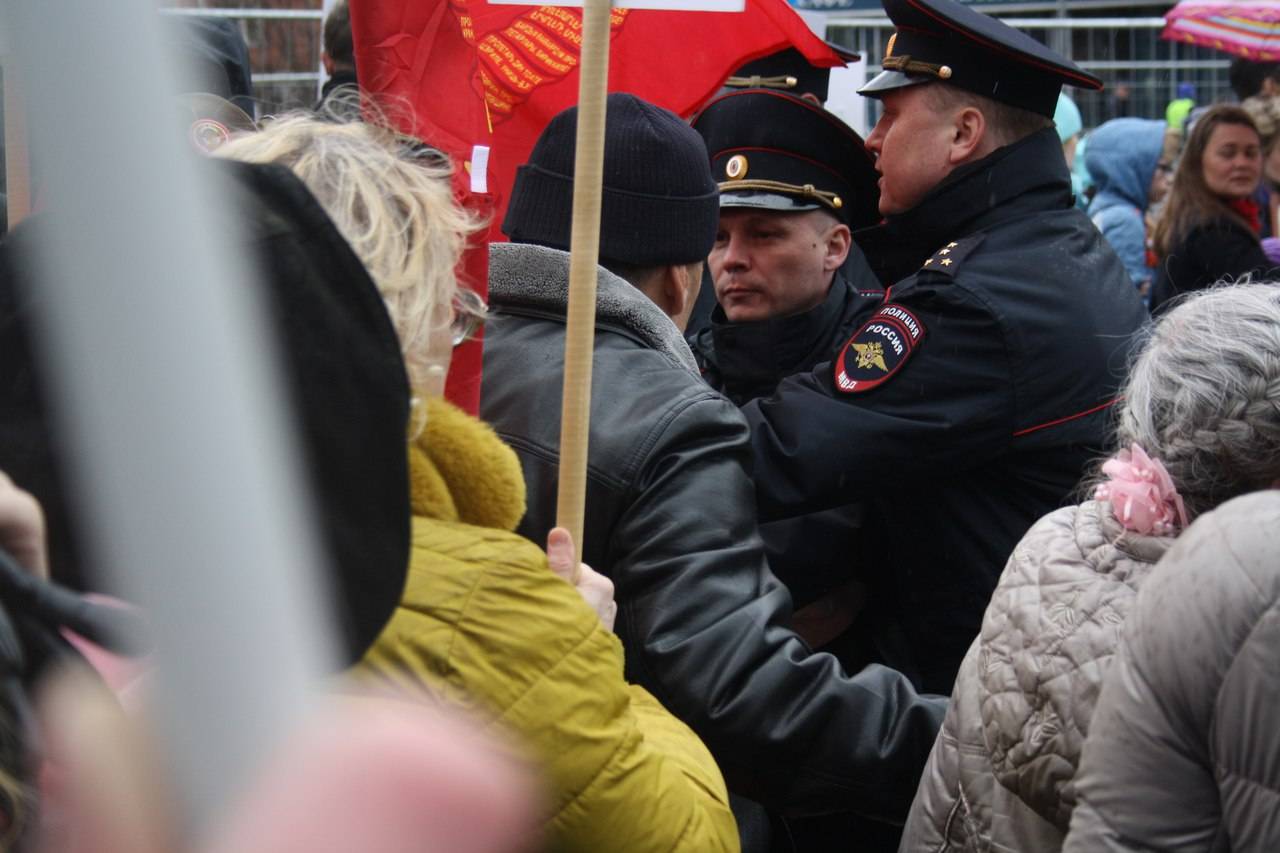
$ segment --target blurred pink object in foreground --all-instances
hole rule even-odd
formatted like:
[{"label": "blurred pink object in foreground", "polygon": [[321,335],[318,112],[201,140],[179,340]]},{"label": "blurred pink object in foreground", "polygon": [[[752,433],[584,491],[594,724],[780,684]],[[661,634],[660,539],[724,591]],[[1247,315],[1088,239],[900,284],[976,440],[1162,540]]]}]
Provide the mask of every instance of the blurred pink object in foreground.
[{"label": "blurred pink object in foreground", "polygon": [[542,809],[531,774],[514,761],[495,739],[453,712],[391,699],[345,697],[332,700],[266,761],[228,817],[201,844],[174,844],[176,820],[164,806],[168,792],[148,752],[137,718],[126,716],[99,687],[68,679],[51,690],[41,708],[52,758],[63,769],[57,825],[39,849],[51,853],[170,853],[185,849],[217,853],[334,853],[350,851],[365,853],[522,853],[539,848]]}]

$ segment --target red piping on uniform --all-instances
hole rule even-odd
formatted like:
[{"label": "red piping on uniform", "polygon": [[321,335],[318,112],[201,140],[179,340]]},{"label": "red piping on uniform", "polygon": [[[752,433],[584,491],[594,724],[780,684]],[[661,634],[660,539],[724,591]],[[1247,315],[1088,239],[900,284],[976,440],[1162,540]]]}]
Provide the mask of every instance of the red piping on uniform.
[{"label": "red piping on uniform", "polygon": [[1013,437],[1019,437],[1037,431],[1067,422],[1092,414],[1109,407],[1123,399],[1119,396],[1109,401],[1084,411],[1017,431],[1013,433]]}]

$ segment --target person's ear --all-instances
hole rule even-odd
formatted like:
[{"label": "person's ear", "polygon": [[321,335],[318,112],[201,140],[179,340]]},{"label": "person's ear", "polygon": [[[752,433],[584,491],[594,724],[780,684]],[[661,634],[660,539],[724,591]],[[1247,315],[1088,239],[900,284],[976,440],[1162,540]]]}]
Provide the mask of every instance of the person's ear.
[{"label": "person's ear", "polygon": [[965,106],[956,111],[953,118],[952,137],[949,155],[951,165],[957,165],[985,155],[988,131],[985,117],[981,110],[972,106]]},{"label": "person's ear", "polygon": [[690,264],[672,265],[663,268],[661,275],[661,307],[680,330],[684,331],[694,308],[701,285],[704,262],[699,261]]},{"label": "person's ear", "polygon": [[831,227],[826,235],[825,252],[823,260],[823,269],[825,273],[841,268],[847,258],[851,248],[851,232],[848,226],[842,222]]},{"label": "person's ear", "polygon": [[673,318],[683,315],[687,306],[691,302],[688,292],[688,268],[683,265],[669,265],[664,270],[662,277],[662,292],[667,314]]},{"label": "person's ear", "polygon": [[332,76],[335,70],[336,64],[330,55],[323,51],[321,57],[322,65],[327,76]]}]

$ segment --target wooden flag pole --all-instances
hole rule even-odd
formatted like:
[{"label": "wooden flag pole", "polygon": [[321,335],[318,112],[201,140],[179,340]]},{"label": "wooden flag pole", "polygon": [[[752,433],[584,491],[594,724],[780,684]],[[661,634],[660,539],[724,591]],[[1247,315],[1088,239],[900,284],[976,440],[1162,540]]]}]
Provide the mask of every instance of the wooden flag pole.
[{"label": "wooden flag pole", "polygon": [[582,553],[597,280],[611,7],[610,0],[585,0],[583,8],[584,23],[579,72],[579,97],[574,182],[573,213],[570,248],[570,265],[561,425],[559,486],[557,505],[557,525],[570,530],[574,545],[574,577],[576,581]]},{"label": "wooden flag pole", "polygon": [[5,61],[3,67],[4,134],[8,228],[12,229],[30,213],[29,155],[28,150],[24,106],[19,87],[18,73],[15,62]]}]

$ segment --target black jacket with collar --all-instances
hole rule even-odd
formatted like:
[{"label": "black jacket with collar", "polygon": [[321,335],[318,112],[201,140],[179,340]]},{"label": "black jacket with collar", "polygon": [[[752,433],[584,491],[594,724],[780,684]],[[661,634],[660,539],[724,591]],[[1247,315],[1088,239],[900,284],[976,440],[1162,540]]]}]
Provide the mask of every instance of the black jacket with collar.
[{"label": "black jacket with collar", "polygon": [[865,279],[866,292],[855,288],[842,274],[837,273],[823,302],[809,310],[787,316],[749,322],[730,323],[719,304],[712,310],[709,326],[688,339],[705,381],[740,406],[752,399],[772,394],[781,380],[795,374],[812,370],[815,366],[831,359],[835,349],[847,340],[860,317],[881,301],[883,290],[867,268]]},{"label": "black jacket with collar", "polygon": [[[918,696],[904,677],[876,666],[849,677],[829,654],[813,654],[784,625],[790,614],[790,595],[768,570],[757,531],[747,427],[738,408],[703,382],[679,330],[645,296],[603,269],[599,274],[583,560],[613,579],[619,610],[616,629],[625,647],[628,678],[644,686],[705,740],[734,789],[774,807],[802,813],[856,810],[865,816],[901,821],[940,723],[944,703]],[[502,244],[491,246],[490,288],[491,318],[487,325],[481,414],[519,454],[528,487],[529,510],[518,531],[536,542],[544,542],[555,516],[568,254],[535,246]]]},{"label": "black jacket with collar", "polygon": [[1166,308],[1169,301],[1180,294],[1206,288],[1224,278],[1233,280],[1247,274],[1263,276],[1271,272],[1273,266],[1264,253],[1258,236],[1242,225],[1225,217],[1216,217],[1196,226],[1157,264],[1157,274],[1152,286],[1150,306],[1153,313],[1158,313]]},{"label": "black jacket with collar", "polygon": [[[882,315],[878,312],[834,362],[783,382],[775,396],[750,403],[743,410],[752,428],[757,494],[763,520],[786,518],[861,499],[867,511],[856,559],[862,573],[881,582],[879,611],[902,627],[901,645],[887,662],[914,675],[925,691],[949,693],[961,659],[978,629],[992,589],[1013,547],[1033,522],[1065,501],[1109,436],[1108,414],[1125,368],[1130,338],[1147,316],[1122,265],[1084,214],[1073,208],[1069,178],[1055,133],[1046,129],[950,174],[918,207],[881,225],[882,237],[938,247],[920,268],[888,289]],[[888,319],[905,354],[885,360],[876,349],[875,321]],[[903,316],[913,317],[921,336],[912,344]],[[851,391],[837,386],[842,365],[845,379],[860,377]]]}]

